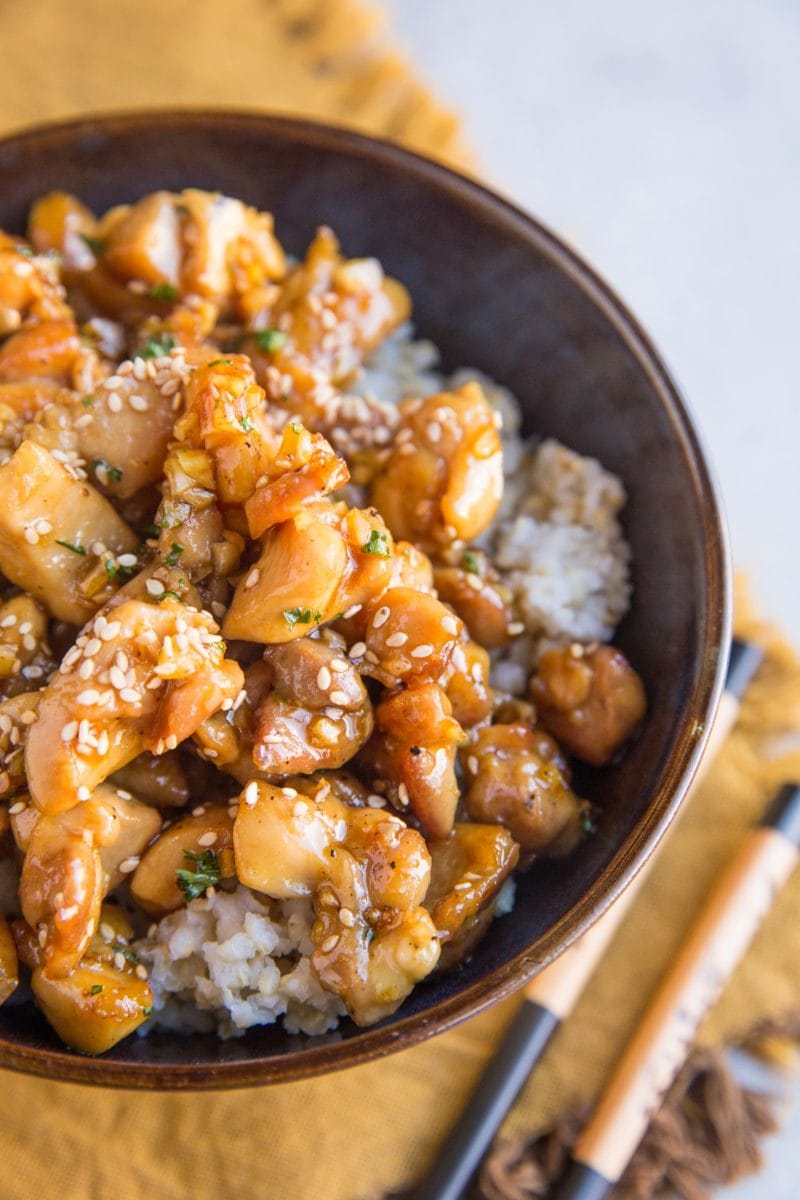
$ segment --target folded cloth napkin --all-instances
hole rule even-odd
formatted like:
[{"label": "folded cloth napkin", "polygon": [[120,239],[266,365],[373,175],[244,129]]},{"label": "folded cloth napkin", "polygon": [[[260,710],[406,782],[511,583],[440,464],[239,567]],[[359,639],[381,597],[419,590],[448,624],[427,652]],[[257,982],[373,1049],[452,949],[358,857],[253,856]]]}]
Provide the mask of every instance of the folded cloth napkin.
[{"label": "folded cloth napkin", "polygon": [[[65,1200],[126,1200],[153,1195],[162,1200],[216,1200],[223,1194],[242,1200],[358,1200],[402,1189],[426,1166],[466,1098],[517,1003],[513,998],[435,1040],[384,1060],[320,1079],[238,1093],[163,1095],[111,1092],[4,1073],[3,1200],[58,1196]],[[143,106],[246,106],[331,120],[394,138],[464,168],[470,166],[457,118],[436,101],[382,35],[377,11],[356,0],[231,0],[206,6],[186,0],[137,0],[136,4],[78,0],[65,7],[41,0],[6,0],[0,7],[0,38],[8,49],[0,77],[0,131],[94,110]],[[786,750],[786,736],[800,731],[800,666],[779,635],[739,608],[738,632],[758,638],[767,648],[767,660],[744,704],[739,725],[690,809],[686,810],[610,954],[503,1129],[503,1141],[489,1158],[480,1187],[482,1194],[507,1200],[540,1194],[575,1126],[574,1114],[590,1103],[713,878],[779,779],[800,775],[800,754]],[[755,1156],[753,1137],[769,1123],[765,1111],[708,1066],[708,1058],[693,1062],[674,1107],[653,1130],[648,1159],[640,1164],[636,1195],[650,1195],[678,1145],[685,1175],[672,1175],[687,1196],[701,1178],[724,1178],[725,1170],[709,1147],[723,1135]],[[757,1029],[794,1022],[800,1008],[800,880],[787,889],[699,1038],[703,1048],[744,1041]]]}]

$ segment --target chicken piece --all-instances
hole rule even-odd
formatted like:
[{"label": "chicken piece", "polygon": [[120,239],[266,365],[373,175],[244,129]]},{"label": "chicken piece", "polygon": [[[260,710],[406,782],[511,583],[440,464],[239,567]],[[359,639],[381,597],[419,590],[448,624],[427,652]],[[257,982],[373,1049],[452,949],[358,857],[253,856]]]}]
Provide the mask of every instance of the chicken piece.
[{"label": "chicken piece", "polygon": [[222,627],[227,637],[264,643],[282,643],[304,636],[314,628],[384,592],[392,571],[391,540],[381,519],[373,510],[345,509],[344,505],[333,506],[322,501],[266,532],[261,557],[239,583]]},{"label": "chicken piece", "polygon": [[29,247],[21,240],[0,232],[0,337],[18,331],[24,324],[72,317],[71,311],[66,302],[64,290],[59,280],[55,262],[49,256],[31,256]]},{"label": "chicken piece", "polygon": [[465,729],[471,729],[489,720],[492,714],[495,693],[489,684],[490,659],[486,650],[471,639],[464,629],[440,682],[452,706],[454,719]]},{"label": "chicken piece", "polygon": [[233,834],[234,822],[227,805],[203,805],[163,831],[143,856],[131,878],[131,893],[133,898],[149,915],[158,918],[177,909],[222,880],[234,875]]},{"label": "chicken piece", "polygon": [[154,290],[165,285],[182,294],[194,294],[214,301],[222,308],[235,310],[238,297],[284,275],[286,260],[273,232],[273,217],[220,194],[187,189],[180,194],[156,191],[104,222],[105,243],[102,250],[102,263],[117,279],[142,282]]},{"label": "chicken piece", "polygon": [[0,383],[0,463],[5,463],[22,442],[31,423],[35,422],[49,406],[54,405],[59,408],[63,405],[72,403],[73,393],[48,380],[32,380],[23,382]]},{"label": "chicken piece", "polygon": [[495,649],[506,645],[510,639],[509,626],[513,624],[510,592],[504,585],[486,556],[479,551],[469,550],[464,552],[459,566],[437,566],[434,575],[435,588],[439,599],[451,606],[466,625],[472,638],[486,649]]},{"label": "chicken piece", "polygon": [[389,688],[404,683],[438,680],[447,668],[463,630],[462,622],[447,608],[432,596],[403,587],[389,589],[367,603],[357,615],[364,639],[351,646],[349,656],[358,666],[361,673],[373,677]]},{"label": "chicken piece", "polygon": [[334,858],[330,849],[326,881],[319,889],[315,898],[316,919],[311,933],[315,948],[311,960],[312,969],[324,988],[340,997],[353,1021],[361,1027],[368,1026],[392,1014],[420,981],[434,969],[440,956],[438,933],[429,914],[418,904],[380,909],[370,886],[368,865],[347,851],[337,851]]},{"label": "chicken piece", "polygon": [[0,348],[0,382],[22,382],[38,378],[52,381],[65,386],[71,381],[73,365],[81,350],[77,327],[73,319],[64,318],[40,322],[23,328],[9,337]]},{"label": "chicken piece", "polygon": [[56,252],[60,255],[64,268],[68,271],[89,269],[95,264],[95,255],[91,245],[97,246],[97,221],[93,213],[76,197],[64,192],[54,191],[35,199],[29,213],[27,235],[37,253]]},{"label": "chicken piece", "polygon": [[254,714],[253,762],[268,776],[282,776],[340,767],[354,756],[370,735],[373,725],[372,709],[366,689],[356,669],[334,649],[317,639],[303,638],[286,644],[267,647],[263,657],[269,671],[268,687]]},{"label": "chicken piece", "polygon": [[83,631],[42,694],[37,721],[28,734],[25,762],[28,783],[37,805],[43,812],[59,813],[93,792],[102,781],[147,750],[160,755],[191,735],[209,715],[235,700],[244,679],[239,665],[225,658],[225,646],[210,615],[184,606],[162,591],[159,604],[127,599],[109,611],[109,618],[100,613]]},{"label": "chicken piece", "polygon": [[151,1015],[154,997],[137,955],[126,946],[133,931],[116,905],[107,904],[101,910],[100,933],[94,934],[83,959],[68,977],[52,977],[41,963],[33,962],[31,984],[35,1000],[48,1022],[67,1045],[83,1053],[92,1054],[103,1053],[132,1032]]},{"label": "chicken piece", "polygon": [[330,228],[319,228],[303,262],[289,272],[275,303],[263,313],[250,318],[269,322],[270,328],[260,330],[244,344],[254,361],[270,400],[296,415],[312,430],[327,433],[342,415],[337,406],[333,417],[335,391],[349,381],[365,357],[390,331],[406,320],[411,310],[408,294],[398,282],[386,278],[377,259],[343,260],[337,240]]},{"label": "chicken piece", "polygon": [[497,825],[470,823],[456,823],[447,838],[429,841],[432,864],[431,881],[424,903],[439,932],[443,950],[439,965],[440,970],[448,969],[468,955],[483,935],[493,918],[498,894],[504,882],[516,866],[519,858],[519,847],[507,830]]},{"label": "chicken piece", "polygon": [[6,917],[0,914],[0,1006],[4,1003],[16,988],[19,982],[19,970],[17,953],[15,943]]},{"label": "chicken piece", "polygon": [[488,726],[477,730],[462,754],[465,761],[467,785],[464,800],[468,814],[475,821],[506,826],[523,851],[561,858],[580,841],[588,812],[588,805],[576,796],[565,777],[565,765],[555,742],[546,734],[521,724]]},{"label": "chicken piece", "polygon": [[[251,538],[257,539],[273,526],[298,515],[307,501],[321,498],[346,484],[349,478],[349,470],[344,459],[335,454],[328,442],[320,434],[310,434],[299,422],[291,422],[284,428],[281,444],[265,482],[257,481],[256,490],[246,502],[245,509]],[[386,549],[385,557],[390,557],[391,549],[387,541]]]},{"label": "chicken piece", "polygon": [[434,567],[427,555],[411,543],[406,541],[397,541],[394,547],[393,573],[388,587],[393,588],[401,587],[436,596],[434,582]]},{"label": "chicken piece", "polygon": [[24,748],[28,733],[36,718],[41,692],[35,691],[15,695],[0,702],[0,800],[6,801],[16,794],[19,790],[25,787]]},{"label": "chicken piece", "polygon": [[13,597],[0,607],[0,688],[6,696],[28,691],[47,675],[51,674],[55,666],[47,639],[48,628],[47,619],[40,605],[28,595],[23,594]]},{"label": "chicken piece", "polygon": [[184,808],[190,799],[190,791],[179,753],[169,751],[159,756],[148,753],[143,754],[114,774],[111,781],[116,787],[133,792],[141,801],[159,808]]},{"label": "chicken piece", "polygon": [[41,601],[53,616],[72,624],[82,624],[97,608],[97,602],[83,587],[86,577],[86,548],[89,543],[100,542],[116,556],[133,553],[139,543],[136,536],[106,500],[89,483],[74,478],[63,464],[33,442],[25,440],[7,463],[0,467],[0,568],[9,579]]},{"label": "chicken piece", "polygon": [[437,394],[422,400],[407,400],[400,405],[401,421],[389,459],[373,483],[372,500],[384,517],[395,538],[407,540],[429,552],[442,552],[457,541],[471,541],[488,527],[498,510],[503,488],[503,466],[502,447],[493,412],[479,385],[471,382],[453,392]]},{"label": "chicken piece", "polygon": [[38,934],[44,970],[54,979],[68,975],[81,959],[98,924],[101,902],[136,866],[139,854],[160,829],[160,815],[153,809],[107,785],[103,785],[86,802],[67,812],[46,816],[41,814],[15,826],[15,837],[25,848],[19,893],[24,918]]},{"label": "chicken piece", "polygon": [[632,734],[645,714],[647,706],[646,694],[641,679],[620,650],[606,645],[585,649],[578,644],[546,650],[540,657],[530,683],[530,694],[535,702],[541,723],[561,744],[578,758],[595,766],[605,765]]},{"label": "chicken piece", "polygon": [[457,746],[466,738],[463,729],[451,716],[451,705],[440,686],[430,683],[415,683],[382,699],[375,709],[376,731],[359,761],[371,780],[376,791],[386,795],[396,808],[410,810],[430,837],[444,837],[452,827],[459,796],[455,772]]}]

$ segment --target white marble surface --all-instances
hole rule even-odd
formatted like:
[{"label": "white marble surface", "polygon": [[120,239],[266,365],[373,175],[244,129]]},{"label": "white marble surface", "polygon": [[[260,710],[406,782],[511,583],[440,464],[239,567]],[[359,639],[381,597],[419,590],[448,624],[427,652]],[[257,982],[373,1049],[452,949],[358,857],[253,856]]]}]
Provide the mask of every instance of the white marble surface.
[{"label": "white marble surface", "polygon": [[800,503],[800,398],[797,384],[800,325],[796,292],[800,268],[800,9],[798,0],[605,0],[383,0],[395,27],[424,74],[445,99],[465,115],[473,144],[489,180],[570,240],[613,284],[650,330],[681,384],[705,434],[727,503],[736,562],[752,571],[767,611],[779,617],[800,645],[800,557],[794,523]]},{"label": "white marble surface", "polygon": [[[800,239],[800,8],[799,0],[550,0],[383,0],[395,28],[429,81],[464,117],[488,179],[571,241],[613,284],[653,334],[682,385],[703,430],[727,501],[736,563],[751,571],[765,608],[781,620],[800,645],[800,556],[795,524],[800,506],[800,396],[798,390]],[[783,1133],[769,1142],[765,1172],[721,1193],[725,1200],[795,1200],[800,1194],[800,1109],[795,1102]]]}]

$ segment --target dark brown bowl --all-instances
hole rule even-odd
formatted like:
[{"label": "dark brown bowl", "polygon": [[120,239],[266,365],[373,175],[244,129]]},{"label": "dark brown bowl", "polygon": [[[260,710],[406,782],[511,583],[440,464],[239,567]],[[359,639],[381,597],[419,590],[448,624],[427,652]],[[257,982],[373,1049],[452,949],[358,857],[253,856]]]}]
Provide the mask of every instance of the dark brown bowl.
[{"label": "dark brown bowl", "polygon": [[719,696],[730,634],[730,585],[724,526],[707,463],[675,384],[646,334],[616,296],[576,255],[536,221],[466,178],[390,144],[329,127],[253,114],[183,113],[113,115],[38,128],[0,141],[0,228],[22,232],[32,198],[51,189],[67,189],[99,211],[157,188],[215,188],[275,212],[278,235],[291,251],[301,252],[318,223],[332,224],[350,255],[377,255],[413,294],[418,331],[441,345],[447,366],[476,365],[508,386],[524,404],[528,427],[597,457],[624,480],[629,496],[623,522],[633,550],[635,597],[617,640],[644,676],[651,706],[643,733],[619,766],[594,772],[584,788],[604,806],[597,834],[562,863],[538,866],[520,880],[514,912],[496,923],[469,962],[445,977],[422,984],[394,1017],[365,1031],[345,1023],[338,1034],[315,1039],[289,1036],[274,1026],[225,1043],[208,1036],[131,1038],[97,1060],[66,1051],[31,1004],[0,1008],[0,1065],[65,1080],[139,1088],[218,1088],[285,1081],[340,1068],[414,1044],[481,1010],[519,987],[574,940],[622,890],[651,853],[681,801],[702,751]]}]

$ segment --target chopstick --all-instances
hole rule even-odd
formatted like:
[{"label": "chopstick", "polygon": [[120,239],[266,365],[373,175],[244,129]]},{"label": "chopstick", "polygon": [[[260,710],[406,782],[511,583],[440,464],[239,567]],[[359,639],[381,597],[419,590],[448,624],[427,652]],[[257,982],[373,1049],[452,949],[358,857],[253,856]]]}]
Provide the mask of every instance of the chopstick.
[{"label": "chopstick", "polygon": [[[559,1025],[569,1015],[622,920],[653,861],[654,855],[622,894],[594,925],[553,963],[542,971],[523,989],[523,1002],[455,1125],[447,1137],[427,1177],[411,1191],[415,1200],[459,1200],[505,1117]],[[733,639],[723,695],[705,753],[698,768],[693,787],[721,747],[735,723],[741,698],[762,659],[762,651],[754,644]]]},{"label": "chopstick", "polygon": [[762,823],[751,831],[711,891],[704,907],[615,1070],[596,1111],[575,1146],[570,1167],[552,1194],[553,1200],[601,1200],[619,1180],[643,1136],[651,1116],[681,1066],[696,1029],[745,952],[778,892],[800,860],[800,784],[786,784],[777,793]]}]

